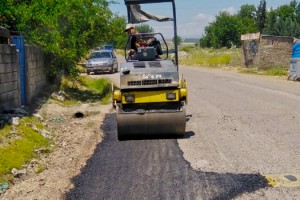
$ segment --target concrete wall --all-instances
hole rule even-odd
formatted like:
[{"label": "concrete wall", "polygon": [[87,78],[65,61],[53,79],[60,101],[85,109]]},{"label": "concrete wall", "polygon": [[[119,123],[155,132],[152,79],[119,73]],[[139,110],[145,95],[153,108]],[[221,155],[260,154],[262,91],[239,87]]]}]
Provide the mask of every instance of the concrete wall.
[{"label": "concrete wall", "polygon": [[[11,108],[21,106],[20,93],[20,77],[19,56],[15,46],[4,44],[0,44],[0,111]],[[43,52],[39,48],[32,46],[25,46],[25,54],[26,84],[26,104],[31,104],[33,100],[47,85],[47,80],[45,66],[45,58]]]},{"label": "concrete wall", "polygon": [[45,58],[43,52],[38,48],[34,46],[27,46],[26,44],[25,49],[25,66],[27,71],[26,86],[27,93],[26,98],[27,104],[31,104],[33,100],[45,87],[47,83],[46,71],[45,64]]},{"label": "concrete wall", "polygon": [[13,46],[5,44],[0,44],[0,111],[4,109],[6,109],[10,107],[16,107],[20,105],[19,78],[19,63],[18,54],[15,46]]}]

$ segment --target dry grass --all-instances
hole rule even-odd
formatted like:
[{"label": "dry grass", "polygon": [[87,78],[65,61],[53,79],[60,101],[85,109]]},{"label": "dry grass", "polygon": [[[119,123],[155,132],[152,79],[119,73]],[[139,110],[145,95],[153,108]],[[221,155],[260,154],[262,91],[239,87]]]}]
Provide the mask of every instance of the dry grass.
[{"label": "dry grass", "polygon": [[185,46],[180,49],[180,50],[185,51],[188,55],[179,59],[180,63],[184,65],[194,66],[198,66],[215,67],[230,66],[235,67],[240,66],[241,60],[241,56],[240,49],[205,49],[197,48],[190,46]]}]

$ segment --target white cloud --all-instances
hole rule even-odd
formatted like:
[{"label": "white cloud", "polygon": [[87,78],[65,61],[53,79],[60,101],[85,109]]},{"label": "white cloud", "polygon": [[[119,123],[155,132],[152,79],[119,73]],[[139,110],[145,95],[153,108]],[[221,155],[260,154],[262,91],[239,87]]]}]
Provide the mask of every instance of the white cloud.
[{"label": "white cloud", "polygon": [[178,34],[183,37],[196,37],[200,38],[204,33],[204,31],[205,27],[209,25],[209,23],[213,22],[215,19],[216,18],[212,15],[207,14],[203,13],[199,13],[193,17],[192,20],[187,23],[183,24],[180,25],[178,29]]},{"label": "white cloud", "polygon": [[236,14],[237,12],[237,10],[233,7],[227,7],[229,8],[225,8],[220,11],[225,11],[229,13],[230,14]]},{"label": "white cloud", "polygon": [[214,16],[202,13],[197,14],[194,18],[194,20],[199,20],[204,22],[209,23],[213,21],[214,21],[215,17]]}]

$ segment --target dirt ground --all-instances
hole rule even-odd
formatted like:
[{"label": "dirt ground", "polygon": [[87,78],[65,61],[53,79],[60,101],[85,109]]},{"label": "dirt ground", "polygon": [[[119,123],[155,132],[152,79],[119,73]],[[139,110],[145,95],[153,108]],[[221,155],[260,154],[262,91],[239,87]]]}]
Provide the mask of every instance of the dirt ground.
[{"label": "dirt ground", "polygon": [[[110,112],[112,107],[110,104],[106,105],[94,104],[82,104],[70,107],[64,107],[52,102],[47,102],[39,109],[38,114],[43,116],[42,122],[47,126],[47,130],[53,138],[54,142],[51,146],[52,152],[38,160],[34,160],[26,167],[27,173],[19,179],[15,181],[15,185],[10,185],[10,187],[5,193],[0,196],[0,200],[39,200],[64,199],[64,194],[73,187],[71,180],[71,178],[80,173],[80,169],[84,166],[87,160],[93,152],[97,144],[101,142],[103,137],[103,134],[101,130],[101,125],[106,113]],[[77,118],[73,116],[77,111],[85,115],[81,118]],[[43,169],[41,173],[35,173],[37,166],[43,166]]]}]

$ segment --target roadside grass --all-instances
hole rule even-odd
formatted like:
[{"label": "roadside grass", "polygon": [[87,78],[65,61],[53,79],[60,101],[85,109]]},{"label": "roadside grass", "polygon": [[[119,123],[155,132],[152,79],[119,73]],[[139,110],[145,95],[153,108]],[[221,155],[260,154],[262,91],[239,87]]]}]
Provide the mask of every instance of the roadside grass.
[{"label": "roadside grass", "polygon": [[239,66],[241,57],[239,49],[208,49],[196,48],[192,46],[185,46],[181,48],[180,49],[180,50],[185,52],[189,54],[188,55],[180,58],[179,59],[180,64],[194,66],[216,67],[231,66]]},{"label": "roadside grass", "polygon": [[115,54],[125,56],[125,50],[123,49],[115,49],[114,52],[115,50]]},{"label": "roadside grass", "polygon": [[62,78],[60,89],[61,90],[65,92],[67,96],[67,100],[60,103],[64,105],[64,106],[68,106],[72,105],[77,104],[80,102],[98,102],[98,101],[104,104],[106,104],[109,102],[111,94],[111,82],[107,79],[103,78],[99,79],[94,79],[87,76],[80,76],[75,78],[65,77]]},{"label": "roadside grass", "polygon": [[39,131],[44,129],[44,125],[40,123],[38,117],[25,117],[21,119],[19,125],[14,127],[7,125],[2,129],[0,129],[0,183],[5,182],[12,181],[13,177],[11,173],[12,168],[21,169],[23,165],[27,163],[34,158],[39,157],[33,150],[40,148],[48,148],[51,143],[51,140],[43,137]]},{"label": "roadside grass", "polygon": [[242,68],[238,71],[241,73],[250,74],[261,75],[278,76],[287,76],[288,74],[288,70],[282,67],[278,67],[280,66],[276,67],[271,67],[265,70],[260,70],[256,68]]},{"label": "roadside grass", "polygon": [[288,70],[278,66],[279,67],[276,67],[270,68],[266,70],[266,75],[279,76],[287,76],[289,72],[288,71]]},{"label": "roadside grass", "polygon": [[84,65],[77,65],[76,67],[76,71],[79,73],[86,73],[86,69]]},{"label": "roadside grass", "polygon": [[243,68],[241,65],[242,56],[241,49],[237,48],[229,49],[209,49],[197,48],[191,45],[180,46],[179,50],[187,53],[187,55],[180,58],[179,59],[180,64],[192,66],[210,67],[215,68],[225,67],[229,68],[236,69],[241,73],[244,73],[258,75],[281,76],[287,76],[289,71],[285,67],[279,66],[271,66],[265,69],[253,68]]}]

